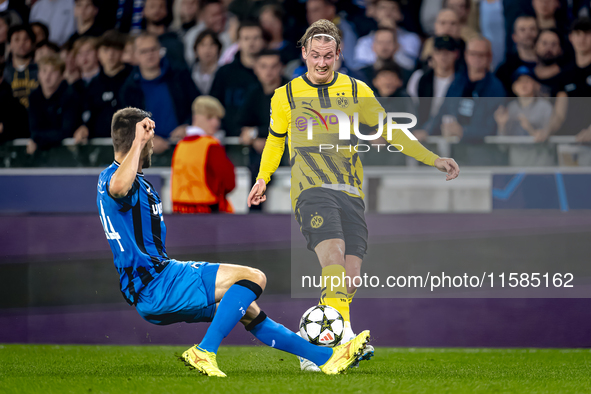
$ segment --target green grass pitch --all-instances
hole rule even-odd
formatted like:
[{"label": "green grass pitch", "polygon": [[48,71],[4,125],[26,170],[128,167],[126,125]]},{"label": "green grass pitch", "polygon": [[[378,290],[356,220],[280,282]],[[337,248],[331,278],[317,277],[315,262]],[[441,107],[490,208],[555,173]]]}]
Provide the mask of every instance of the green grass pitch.
[{"label": "green grass pitch", "polygon": [[346,375],[331,376],[315,373],[301,373],[295,356],[261,346],[243,347],[221,347],[218,357],[220,368],[227,373],[228,378],[208,378],[185,366],[177,357],[186,348],[175,346],[67,346],[45,345],[0,345],[0,393],[245,393],[269,393],[278,394],[287,392],[304,393],[438,393],[477,392],[510,393],[591,393],[591,349],[479,349],[377,348],[374,360],[363,362],[359,368],[350,370]]}]

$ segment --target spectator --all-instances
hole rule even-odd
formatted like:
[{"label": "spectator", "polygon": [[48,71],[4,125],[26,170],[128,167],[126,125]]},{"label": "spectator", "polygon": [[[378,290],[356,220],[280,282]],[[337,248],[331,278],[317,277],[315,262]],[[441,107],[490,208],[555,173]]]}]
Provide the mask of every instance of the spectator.
[{"label": "spectator", "polygon": [[157,36],[162,47],[166,48],[166,56],[174,68],[186,68],[187,64],[184,59],[184,51],[183,44],[176,33],[167,30],[171,19],[167,11],[166,0],[146,0],[144,7],[144,16],[145,30]]},{"label": "spectator", "polygon": [[0,145],[17,138],[28,138],[29,135],[27,111],[13,95],[11,87],[3,78],[3,74],[5,63],[0,62],[0,108],[3,108],[0,112]]},{"label": "spectator", "polygon": [[184,137],[186,128],[191,120],[191,103],[199,94],[188,70],[184,69],[176,70],[172,68],[166,58],[162,57],[160,44],[156,35],[144,32],[135,39],[135,56],[138,61],[138,67],[133,70],[122,87],[120,93],[120,99],[122,107],[134,107],[146,110],[153,114],[153,119],[158,125],[154,139],[154,152],[159,155],[170,148],[170,142],[175,143]]},{"label": "spectator", "polygon": [[210,96],[201,96],[194,101],[192,108],[192,125],[187,128],[187,136],[176,145],[172,161],[171,197],[173,205],[173,211],[177,213],[233,213],[233,207],[226,197],[235,187],[235,179],[234,166],[228,158],[223,147],[213,135],[218,131],[221,121],[225,114],[224,108],[218,100]]},{"label": "spectator", "polygon": [[[564,77],[564,87],[557,96],[562,98],[568,97],[567,106],[564,118],[559,120],[565,120],[557,134],[577,135],[578,142],[591,142],[591,114],[589,114],[589,97],[591,97],[591,19],[586,17],[577,19],[573,22],[569,39],[573,46],[575,54],[575,63],[565,69],[563,73]],[[558,99],[557,105],[562,99]],[[565,102],[563,98],[561,102]]]},{"label": "spectator", "polygon": [[35,37],[33,32],[29,26],[23,25],[18,25],[11,28],[8,33],[8,40],[11,50],[11,59],[6,65],[4,72],[4,78],[11,86],[15,97],[20,100],[21,104],[27,108],[29,107],[29,94],[38,87],[38,70],[37,65],[33,61],[34,49],[33,45]]},{"label": "spectator", "polygon": [[122,56],[122,61],[126,64],[133,66],[137,65],[137,61],[134,54],[135,52],[135,38],[134,36],[130,36],[128,35],[126,39],[125,45]]},{"label": "spectator", "polygon": [[[407,91],[418,107],[418,111],[417,116],[419,128],[423,128],[428,127],[424,124],[436,116],[447,95],[448,90],[455,77],[456,69],[455,64],[459,55],[458,50],[457,41],[447,35],[434,38],[434,50],[431,61],[432,68],[422,69],[415,71],[410,79],[407,87]],[[425,138],[427,136],[423,131],[420,135]]]},{"label": "spectator", "polygon": [[[282,78],[282,65],[280,52],[276,50],[263,50],[257,55],[254,67],[254,72],[257,77],[259,83],[254,85],[246,95],[245,102],[243,106],[238,113],[238,121],[241,127],[241,133],[240,137],[242,145],[249,146],[249,168],[251,175],[251,183],[256,181],[256,176],[259,170],[261,157],[268,133],[270,120],[269,111],[271,100],[275,90],[288,82],[286,79]],[[254,206],[249,210],[254,211],[260,211],[262,206]]]},{"label": "spectator", "polygon": [[222,45],[216,34],[213,30],[206,29],[200,33],[195,42],[195,50],[196,58],[192,68],[192,78],[201,93],[206,95],[210,93],[212,84],[218,69],[218,62],[221,52]]},{"label": "spectator", "polygon": [[80,71],[76,65],[76,61],[75,56],[73,49],[73,43],[67,42],[60,48],[60,58],[64,61],[65,65],[65,71],[63,76],[66,81],[71,85],[80,79]]},{"label": "spectator", "polygon": [[[382,67],[384,63],[396,59],[396,55],[399,50],[399,47],[396,30],[382,27],[375,31],[372,46],[372,51],[375,55],[375,59],[372,65],[367,66],[359,70],[363,76],[362,80],[371,86],[373,80],[375,76],[375,72]],[[412,73],[411,71],[404,69],[402,72],[403,82],[405,86]]]},{"label": "spectator", "polygon": [[37,44],[43,41],[47,41],[49,38],[49,30],[47,26],[43,23],[39,22],[34,22],[30,24],[30,26],[34,33],[36,38],[35,40],[35,44]]},{"label": "spectator", "polygon": [[[457,40],[461,56],[464,51],[465,43],[460,37],[460,25],[458,17],[454,10],[447,9],[442,9],[437,16],[434,26],[435,36],[442,36],[447,35]],[[421,60],[426,61],[430,58],[433,52],[434,38],[430,37],[425,41],[421,55]]]},{"label": "spectator", "polygon": [[552,106],[547,99],[538,97],[540,89],[540,85],[536,80],[531,69],[525,66],[521,66],[514,72],[512,88],[514,95],[518,98],[511,101],[506,108],[502,106],[496,111],[494,116],[498,127],[498,135],[505,135],[520,136],[533,134],[534,130],[546,127],[550,120],[552,113]]},{"label": "spectator", "polygon": [[542,84],[540,93],[541,97],[555,97],[557,93],[561,90],[564,85],[564,77],[562,73],[562,69],[559,63],[562,57],[563,52],[559,35],[555,30],[542,30],[536,39],[534,48],[538,59],[537,64],[534,68],[534,73],[537,79]]},{"label": "spectator", "polygon": [[[506,109],[502,106],[493,114],[498,127],[498,135],[525,136],[536,135],[539,130],[547,128],[552,116],[552,104],[545,98],[538,97],[540,85],[536,80],[531,69],[525,66],[521,66],[514,72],[512,89],[514,94],[517,98],[510,102]],[[550,145],[542,144],[533,144],[531,145],[512,145],[508,147],[509,152],[509,164],[513,166],[554,166],[556,161],[556,148]]]},{"label": "spectator", "polygon": [[0,16],[0,62],[4,64],[7,51],[8,37],[8,33],[10,26],[8,18],[4,16]]},{"label": "spectator", "polygon": [[75,60],[76,67],[80,70],[80,92],[84,91],[90,82],[99,74],[100,70],[97,51],[98,39],[94,37],[87,37],[85,36],[78,39],[74,44],[73,49],[73,53]]},{"label": "spectator", "polygon": [[37,43],[34,56],[34,62],[37,63],[40,58],[45,57],[50,55],[59,54],[60,48],[55,44],[46,40]]},{"label": "spectator", "polygon": [[43,22],[49,29],[49,40],[62,46],[76,30],[74,14],[74,4],[72,0],[38,0],[32,7],[29,22]]},{"label": "spectator", "polygon": [[177,11],[174,23],[176,32],[181,39],[183,39],[187,32],[196,25],[197,21],[199,6],[198,0],[178,0],[177,2],[178,6],[173,10],[179,10]]},{"label": "spectator", "polygon": [[43,150],[60,145],[62,140],[73,135],[75,130],[79,125],[80,112],[79,107],[79,99],[73,90],[62,77],[66,66],[59,56],[56,55],[40,59],[39,81],[40,87],[31,94],[30,100],[29,117],[31,137],[27,146],[27,153],[32,154],[39,150]]},{"label": "spectator", "polygon": [[471,40],[467,45],[465,56],[467,67],[466,71],[460,70],[449,88],[447,94],[447,98],[442,106],[431,127],[431,134],[441,134],[445,136],[454,136],[467,141],[481,141],[484,136],[496,134],[496,128],[490,121],[506,94],[500,81],[489,71],[492,58],[492,52],[490,42],[481,36]]},{"label": "spectator", "polygon": [[532,0],[532,4],[537,22],[538,26],[541,30],[550,29],[558,29],[562,27],[558,24],[557,25],[556,13],[560,5],[559,0]]},{"label": "spectator", "polygon": [[201,5],[198,15],[198,21],[197,25],[190,29],[183,38],[185,50],[185,59],[187,64],[191,65],[195,58],[194,49],[194,43],[197,37],[203,30],[208,29],[212,30],[218,34],[218,38],[222,43],[222,50],[230,46],[232,42],[230,35],[225,31],[227,18],[225,6],[221,0],[204,0]]},{"label": "spectator", "polygon": [[460,37],[466,42],[473,38],[477,37],[480,33],[468,25],[468,20],[470,13],[472,0],[444,0],[443,6],[454,11],[458,17],[460,28]]},{"label": "spectator", "polygon": [[403,87],[403,83],[401,75],[401,68],[394,61],[390,60],[383,64],[380,68],[376,70],[375,75],[372,81],[376,95],[380,97],[380,101],[386,112],[398,112],[415,113],[414,105],[406,91]]},{"label": "spectator", "polygon": [[[240,49],[233,62],[220,68],[217,72],[211,88],[211,95],[217,98],[224,106],[226,111],[231,114],[235,114],[243,106],[246,93],[252,86],[257,83],[257,79],[252,69],[256,59],[256,55],[263,49],[264,43],[261,27],[257,23],[251,22],[243,22],[238,31],[238,43]],[[241,132],[237,117],[231,116],[223,118],[223,128],[228,136],[238,136]]]},{"label": "spectator", "polygon": [[99,6],[98,0],[75,0],[74,13],[76,21],[76,30],[69,39],[73,43],[82,36],[97,37],[101,36],[105,31],[103,27],[98,24],[96,19],[98,14]]},{"label": "spectator", "polygon": [[337,14],[336,4],[336,0],[308,0],[306,3],[306,18],[309,25],[321,19],[325,19],[334,22],[341,32],[342,40],[341,39],[342,53],[347,57],[351,57],[351,60],[354,62],[355,47],[358,37],[352,25],[346,20],[345,15]]},{"label": "spectator", "polygon": [[285,17],[284,13],[281,7],[277,5],[266,5],[261,10],[259,17],[259,22],[264,32],[270,37],[270,41],[268,44],[268,48],[280,51],[281,61],[284,65],[291,61],[299,59],[300,54],[295,45],[284,39],[284,30],[283,21]]},{"label": "spectator", "polygon": [[[421,49],[421,41],[417,34],[409,32],[399,25],[402,21],[402,14],[400,10],[400,0],[378,0],[375,5],[376,9],[374,17],[380,27],[382,27],[396,30],[397,44],[399,48],[395,54],[394,60],[402,67],[410,71],[414,71]],[[373,44],[375,33],[372,33],[359,39],[355,48],[355,66],[360,67],[371,65],[376,61],[376,55],[373,49]]]},{"label": "spectator", "polygon": [[505,62],[499,66],[496,72],[496,76],[503,84],[509,95],[513,95],[512,90],[512,76],[515,71],[522,66],[526,66],[532,69],[535,67],[538,59],[535,50],[535,42],[538,35],[538,29],[536,21],[534,17],[526,16],[522,16],[515,20],[513,31],[512,38],[517,50],[517,53],[508,53]]},{"label": "spectator", "polygon": [[502,0],[481,0],[479,7],[479,24],[483,36],[491,42],[493,50],[493,60],[491,68],[492,70],[496,70],[499,64],[501,64],[505,58],[505,48],[506,42],[505,21],[503,11],[503,4]]},{"label": "spectator", "polygon": [[125,44],[125,36],[115,30],[111,30],[104,33],[99,40],[98,47],[98,57],[101,67],[99,75],[90,82],[85,97],[85,108],[89,113],[89,118],[86,123],[89,131],[89,138],[106,138],[110,137],[111,128],[110,126],[112,117],[116,111],[122,108],[121,104],[118,99],[121,88],[131,72],[132,67],[123,63],[122,58],[123,51]]}]

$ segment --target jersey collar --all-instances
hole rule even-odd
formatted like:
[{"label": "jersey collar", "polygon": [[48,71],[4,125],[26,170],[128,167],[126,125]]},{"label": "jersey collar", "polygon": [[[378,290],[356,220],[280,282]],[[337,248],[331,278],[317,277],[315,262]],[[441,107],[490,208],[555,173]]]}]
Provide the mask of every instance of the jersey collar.
[{"label": "jersey collar", "polygon": [[326,84],[314,84],[308,79],[307,74],[302,75],[303,80],[309,85],[312,87],[317,88],[331,87],[337,80],[339,73],[336,71],[334,71],[334,76],[331,82],[330,82]]}]

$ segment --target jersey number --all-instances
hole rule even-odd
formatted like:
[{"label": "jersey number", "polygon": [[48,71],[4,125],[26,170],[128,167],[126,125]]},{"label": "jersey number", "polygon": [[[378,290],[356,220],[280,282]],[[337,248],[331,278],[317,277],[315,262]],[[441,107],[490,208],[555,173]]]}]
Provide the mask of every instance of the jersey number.
[{"label": "jersey number", "polygon": [[121,238],[119,233],[114,230],[113,226],[109,217],[105,215],[103,205],[101,200],[100,202],[101,210],[101,214],[100,218],[107,238],[109,240],[117,240],[120,248],[121,252],[124,252],[124,249],[120,241]]}]

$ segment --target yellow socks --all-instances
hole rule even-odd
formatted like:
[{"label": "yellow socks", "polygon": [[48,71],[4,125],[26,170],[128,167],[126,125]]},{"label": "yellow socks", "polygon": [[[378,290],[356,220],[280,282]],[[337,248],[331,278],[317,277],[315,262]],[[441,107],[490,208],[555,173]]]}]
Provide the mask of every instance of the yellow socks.
[{"label": "yellow socks", "polygon": [[320,304],[330,306],[336,309],[342,316],[345,321],[350,321],[349,305],[350,301],[348,297],[347,288],[347,283],[345,279],[346,273],[345,268],[340,265],[330,265],[322,269],[323,286],[321,291]]}]

